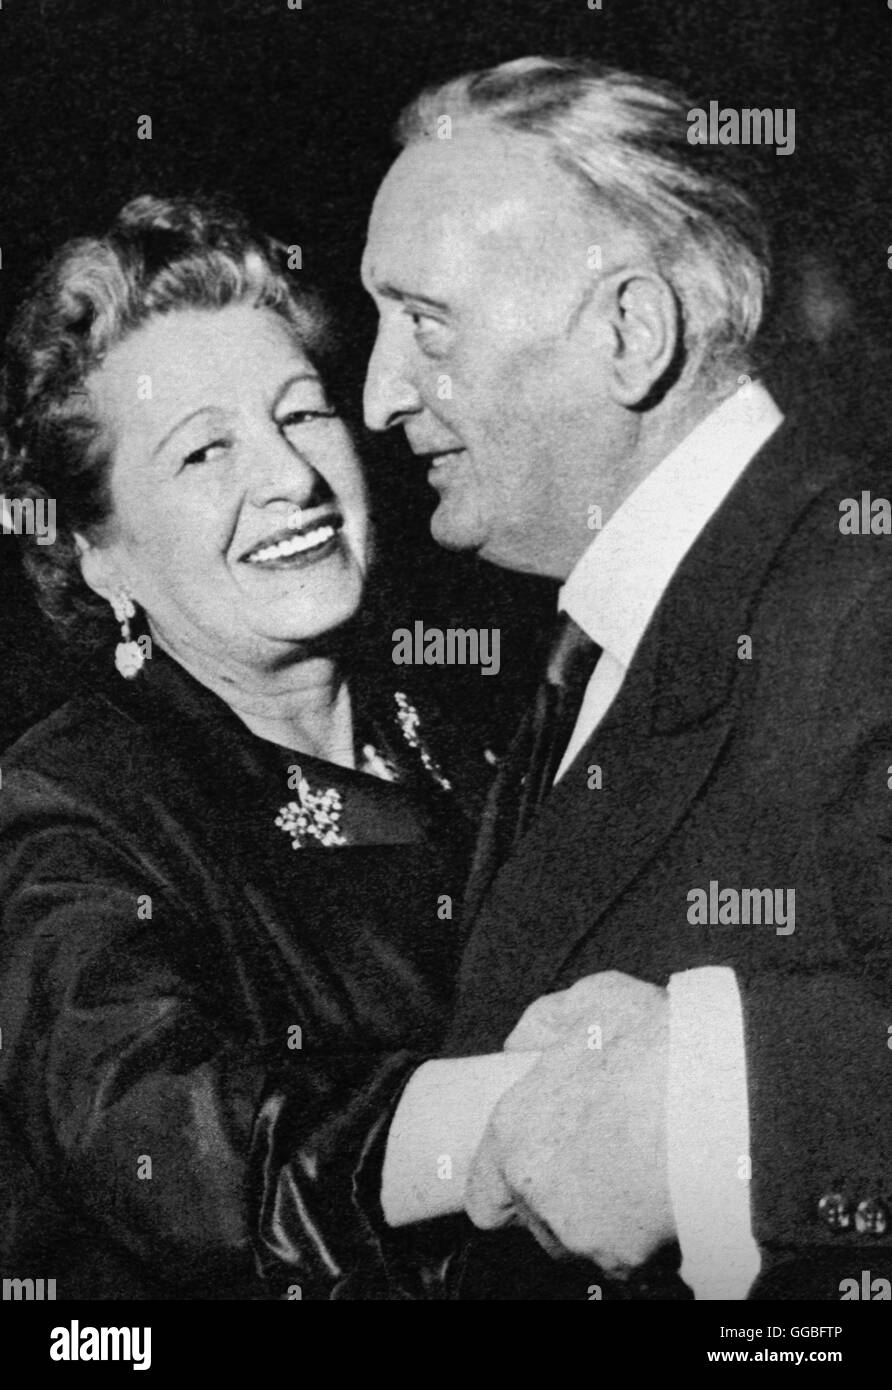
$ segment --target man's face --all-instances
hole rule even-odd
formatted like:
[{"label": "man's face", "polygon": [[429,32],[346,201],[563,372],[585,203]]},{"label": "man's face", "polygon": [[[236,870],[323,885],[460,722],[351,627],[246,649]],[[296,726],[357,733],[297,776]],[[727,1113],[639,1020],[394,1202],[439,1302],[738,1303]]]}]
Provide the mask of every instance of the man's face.
[{"label": "man's face", "polygon": [[591,261],[596,235],[570,178],[549,163],[540,140],[495,131],[478,123],[456,132],[454,140],[428,140],[404,150],[385,178],[372,211],[362,277],[380,312],[379,332],[368,370],[365,398],[367,424],[378,431],[402,424],[413,452],[430,464],[429,481],[439,495],[431,533],[447,549],[473,550],[486,560],[512,569],[563,578],[592,537],[587,522],[589,504],[597,502],[599,441],[607,407],[602,361],[605,339],[582,312],[596,277]]}]

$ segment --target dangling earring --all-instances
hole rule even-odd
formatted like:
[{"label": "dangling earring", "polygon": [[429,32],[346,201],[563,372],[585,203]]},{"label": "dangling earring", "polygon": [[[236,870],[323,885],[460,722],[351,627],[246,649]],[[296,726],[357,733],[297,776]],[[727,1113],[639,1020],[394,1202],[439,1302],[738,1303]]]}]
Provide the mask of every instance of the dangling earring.
[{"label": "dangling earring", "polygon": [[133,640],[131,636],[130,620],[135,616],[136,610],[132,600],[127,594],[123,592],[110,600],[116,618],[121,625],[122,639],[116,646],[115,663],[118,672],[126,679],[133,679],[144,665],[145,655],[139,643]]}]

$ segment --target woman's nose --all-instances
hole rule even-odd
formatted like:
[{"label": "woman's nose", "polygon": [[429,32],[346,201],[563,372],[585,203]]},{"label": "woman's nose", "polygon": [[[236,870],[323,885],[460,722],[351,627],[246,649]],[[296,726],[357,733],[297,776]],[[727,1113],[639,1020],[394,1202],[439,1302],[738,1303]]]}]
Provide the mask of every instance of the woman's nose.
[{"label": "woman's nose", "polygon": [[256,506],[264,506],[267,502],[283,499],[301,506],[312,492],[319,475],[308,457],[298,448],[284,437],[277,427],[255,433],[246,452],[245,466],[246,476],[246,491]]}]

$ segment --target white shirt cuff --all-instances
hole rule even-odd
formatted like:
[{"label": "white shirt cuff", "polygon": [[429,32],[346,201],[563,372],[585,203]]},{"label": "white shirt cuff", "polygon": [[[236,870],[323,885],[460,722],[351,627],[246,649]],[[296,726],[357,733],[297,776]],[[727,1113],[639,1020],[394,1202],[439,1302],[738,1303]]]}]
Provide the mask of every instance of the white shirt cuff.
[{"label": "white shirt cuff", "polygon": [[678,1239],[682,1254],[681,1276],[698,1300],[745,1299],[760,1268],[760,1254],[752,1233],[750,1197],[751,1172],[748,1101],[742,1007],[734,971],[727,967],[702,967],[672,975],[668,988],[670,1015],[670,1053],[668,1093],[668,1177]]},{"label": "white shirt cuff", "polygon": [[390,1127],[382,1173],[381,1202],[388,1225],[400,1226],[463,1210],[467,1175],[493,1110],[503,1093],[518,1081],[540,1058],[540,1052],[506,1052],[470,1058],[429,1060],[415,1071],[404,1090]]}]

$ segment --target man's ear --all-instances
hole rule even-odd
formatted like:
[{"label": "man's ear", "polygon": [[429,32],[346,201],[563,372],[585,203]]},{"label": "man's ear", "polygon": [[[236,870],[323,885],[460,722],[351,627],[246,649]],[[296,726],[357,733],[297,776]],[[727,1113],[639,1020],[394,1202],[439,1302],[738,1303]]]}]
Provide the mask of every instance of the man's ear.
[{"label": "man's ear", "polygon": [[84,580],[90,589],[110,602],[122,587],[116,568],[107,551],[92,543],[79,533],[74,533],[75,544],[79,556],[81,572]]},{"label": "man's ear", "polygon": [[645,400],[671,368],[681,340],[682,322],[680,305],[672,288],[664,278],[647,266],[625,268],[604,279],[599,296],[602,312],[611,328],[611,345],[608,374],[608,389],[617,404],[631,408]]}]

